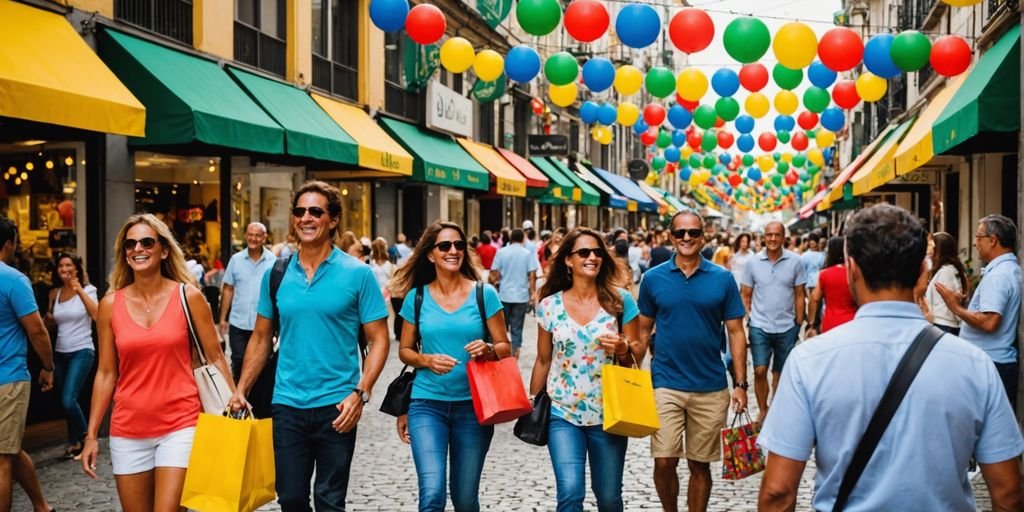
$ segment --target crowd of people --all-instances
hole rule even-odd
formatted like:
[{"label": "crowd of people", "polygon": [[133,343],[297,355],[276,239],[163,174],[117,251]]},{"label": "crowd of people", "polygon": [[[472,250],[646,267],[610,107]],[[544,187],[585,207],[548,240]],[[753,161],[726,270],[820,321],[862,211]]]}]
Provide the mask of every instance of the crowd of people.
[{"label": "crowd of people", "polygon": [[[394,244],[338,231],[342,205],[337,188],[312,180],[294,193],[290,242],[268,248],[266,226],[247,225],[244,246],[223,269],[220,303],[211,307],[170,228],[150,214],[129,217],[118,234],[108,293],[99,298],[75,255],[57,256],[46,318],[40,316],[25,276],[0,261],[0,498],[0,511],[10,510],[12,480],[24,487],[38,510],[50,510],[21,442],[29,393],[27,346],[34,348],[43,365],[37,381],[45,392],[57,385],[68,420],[67,457],[80,459],[84,472],[96,479],[100,425],[112,403],[109,456],[124,510],[177,510],[201,406],[193,370],[189,317],[207,361],[230,379],[230,408],[272,416],[277,498],[283,511],[319,510],[344,510],[359,423],[389,355],[393,331],[399,360],[415,370],[408,413],[396,419],[396,440],[411,445],[422,511],[480,510],[480,482],[495,429],[477,422],[465,362],[519,357],[531,310],[536,320],[537,349],[528,389],[550,397],[549,452],[560,511],[583,511],[588,460],[592,491],[602,512],[626,509],[622,488],[628,438],[603,430],[602,365],[636,366],[648,357],[660,429],[650,439],[655,489],[665,511],[679,509],[679,459],[687,464],[686,509],[707,510],[712,488],[711,463],[722,459],[722,431],[729,415],[747,411],[749,353],[761,446],[768,455],[758,503],[762,510],[792,510],[806,461],[816,457],[814,508],[974,510],[968,467],[978,464],[997,510],[1022,509],[1020,462],[1024,441],[1015,418],[1021,273],[1017,260],[1017,227],[1005,216],[987,215],[978,225],[973,246],[986,265],[979,280],[967,272],[952,234],[928,232],[903,209],[879,204],[849,218],[841,236],[791,235],[780,221],[769,222],[757,233],[715,233],[696,212],[683,211],[648,231],[573,229],[535,230],[533,224],[469,235],[457,224],[438,220],[413,241],[400,234]],[[930,324],[939,329],[934,346],[879,441],[861,461],[862,437],[879,402],[890,399],[889,380]],[[0,218],[0,260],[8,261],[18,248],[13,222]],[[78,398],[95,359],[97,363],[90,414],[84,415]],[[56,345],[51,347],[47,325],[56,330]],[[909,478],[923,492],[906,492]],[[848,483],[851,465],[863,469]]]}]

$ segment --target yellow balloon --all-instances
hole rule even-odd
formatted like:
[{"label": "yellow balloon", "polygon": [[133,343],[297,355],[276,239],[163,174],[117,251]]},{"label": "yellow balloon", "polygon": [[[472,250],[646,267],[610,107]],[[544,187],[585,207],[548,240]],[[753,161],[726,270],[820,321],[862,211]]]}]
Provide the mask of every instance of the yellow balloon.
[{"label": "yellow balloon", "polygon": [[611,143],[613,138],[613,132],[609,129],[605,128],[602,132],[600,137],[598,138],[598,142],[603,145],[607,145]]},{"label": "yellow balloon", "polygon": [[770,104],[768,98],[763,93],[755,92],[749,95],[745,101],[745,108],[748,114],[755,118],[762,118],[767,114],[770,108]]},{"label": "yellow balloon", "polygon": [[781,160],[787,162],[785,163],[790,163],[792,162],[793,154],[791,153],[785,152],[787,153],[782,153],[781,158]]},{"label": "yellow balloon", "polygon": [[487,82],[491,82],[500,78],[504,70],[504,61],[500,54],[493,50],[482,50],[477,54],[473,63],[474,72],[480,80]]},{"label": "yellow balloon", "polygon": [[982,0],[941,0],[947,4],[956,7],[966,7],[974,5],[981,3]]},{"label": "yellow balloon", "polygon": [[684,145],[680,150],[681,157],[680,160],[688,159],[693,153],[695,151],[688,145]]},{"label": "yellow balloon", "polygon": [[817,53],[818,40],[813,30],[805,24],[797,22],[791,22],[784,25],[777,31],[772,44],[773,51],[780,64],[791,69],[801,69],[811,64]]},{"label": "yellow balloon", "polygon": [[453,73],[462,73],[469,69],[474,63],[475,53],[472,44],[466,39],[459,37],[452,37],[446,41],[441,47],[440,52],[440,60],[445,69]]},{"label": "yellow balloon", "polygon": [[796,111],[799,106],[799,100],[796,94],[789,90],[782,90],[776,94],[774,101],[774,105],[777,112],[784,115],[790,115],[796,112]]},{"label": "yellow balloon", "polygon": [[577,84],[573,82],[563,86],[553,85],[549,85],[549,97],[556,106],[562,107],[566,107],[572,104],[576,99],[578,91]]},{"label": "yellow balloon", "polygon": [[861,99],[866,102],[874,102],[879,100],[884,97],[887,89],[887,80],[866,71],[856,79],[855,86],[857,92]]},{"label": "yellow balloon", "polygon": [[650,172],[645,179],[645,182],[649,185],[656,186],[658,183],[658,174],[655,172]]},{"label": "yellow balloon", "polygon": [[807,151],[807,159],[812,163],[820,167],[824,165],[824,161],[822,153],[820,149],[814,148]]},{"label": "yellow balloon", "polygon": [[762,155],[757,158],[757,164],[761,171],[764,172],[770,171],[774,167],[775,163],[773,157],[770,155]]},{"label": "yellow balloon", "polygon": [[617,108],[617,122],[623,126],[633,126],[638,121],[640,114],[639,107],[631,103],[625,102],[619,104]]},{"label": "yellow balloon", "polygon": [[702,183],[701,178],[701,173],[698,171],[692,171],[688,183],[692,189],[698,186]]},{"label": "yellow balloon", "polygon": [[683,70],[676,79],[676,86],[679,96],[688,101],[698,101],[706,94],[709,85],[707,77],[698,69],[690,67]]},{"label": "yellow balloon", "polygon": [[639,91],[643,83],[643,74],[636,67],[629,65],[624,65],[617,69],[613,85],[616,91],[623,96],[629,96]]},{"label": "yellow balloon", "polygon": [[835,133],[827,130],[822,129],[817,131],[815,139],[816,145],[820,148],[826,148],[834,144],[836,138]]}]

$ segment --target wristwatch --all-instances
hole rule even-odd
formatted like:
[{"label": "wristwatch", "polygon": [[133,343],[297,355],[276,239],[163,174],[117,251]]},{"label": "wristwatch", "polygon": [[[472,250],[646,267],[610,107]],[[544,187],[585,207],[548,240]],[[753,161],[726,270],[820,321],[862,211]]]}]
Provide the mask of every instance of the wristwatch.
[{"label": "wristwatch", "polygon": [[358,394],[361,400],[363,405],[365,405],[369,402],[370,398],[370,393],[366,391],[362,390],[356,387],[352,392]]},{"label": "wristwatch", "polygon": [[736,382],[734,387],[742,389],[746,392],[749,388],[749,383],[745,381],[741,381],[743,382]]}]

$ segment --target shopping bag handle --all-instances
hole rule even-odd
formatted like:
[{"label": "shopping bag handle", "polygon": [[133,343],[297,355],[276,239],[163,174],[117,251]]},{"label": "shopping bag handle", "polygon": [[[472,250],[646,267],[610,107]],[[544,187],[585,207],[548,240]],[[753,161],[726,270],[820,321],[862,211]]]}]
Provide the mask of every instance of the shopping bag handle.
[{"label": "shopping bag handle", "polygon": [[[742,416],[746,418],[748,424],[753,424],[753,420],[749,413],[749,410],[745,409],[742,414]],[[741,414],[735,414],[731,423],[730,428],[735,428],[738,420],[741,416]]]},{"label": "shopping bag handle", "polygon": [[632,360],[632,365],[628,367],[634,369],[639,369],[639,366],[631,349],[628,349],[628,354]]},{"label": "shopping bag handle", "polygon": [[251,407],[247,407],[240,410],[236,412],[231,411],[230,407],[226,407],[222,415],[231,419],[256,421],[256,418]]}]

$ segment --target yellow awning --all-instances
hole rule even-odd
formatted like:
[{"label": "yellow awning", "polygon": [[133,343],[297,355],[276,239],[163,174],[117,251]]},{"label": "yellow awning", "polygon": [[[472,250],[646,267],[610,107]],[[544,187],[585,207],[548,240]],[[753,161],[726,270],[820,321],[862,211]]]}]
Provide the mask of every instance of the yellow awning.
[{"label": "yellow awning", "polygon": [[100,132],[141,137],[145,135],[145,108],[116,77],[84,41],[63,16],[7,0],[0,0],[0,116],[22,119]]},{"label": "yellow awning", "polygon": [[413,157],[362,110],[356,107],[313,93],[312,98],[335,122],[358,143],[358,165],[369,169],[407,176],[413,174]]},{"label": "yellow awning", "polygon": [[509,162],[490,146],[463,138],[456,138],[459,144],[486,169],[491,173],[495,180],[494,190],[497,194],[510,196],[525,197],[527,189],[526,180]]},{"label": "yellow awning", "polygon": [[656,191],[649,185],[642,180],[637,180],[636,182],[640,189],[658,204],[658,213],[663,215],[670,213],[675,213],[676,209],[669,204],[660,193]]},{"label": "yellow awning", "polygon": [[902,137],[914,122],[913,118],[903,122],[890,132],[868,161],[863,166],[851,179],[854,197],[868,192],[882,185],[895,178],[895,162],[894,157],[896,149]]},{"label": "yellow awning", "polygon": [[830,194],[825,194],[821,200],[816,206],[815,209],[820,212],[821,211],[825,211],[832,207],[832,200]]},{"label": "yellow awning", "polygon": [[930,100],[928,104],[921,112],[917,121],[897,148],[895,155],[897,177],[910,172],[925,164],[934,157],[932,131],[934,123],[964,82],[970,73],[969,71],[961,74],[946,84],[944,88]]}]

